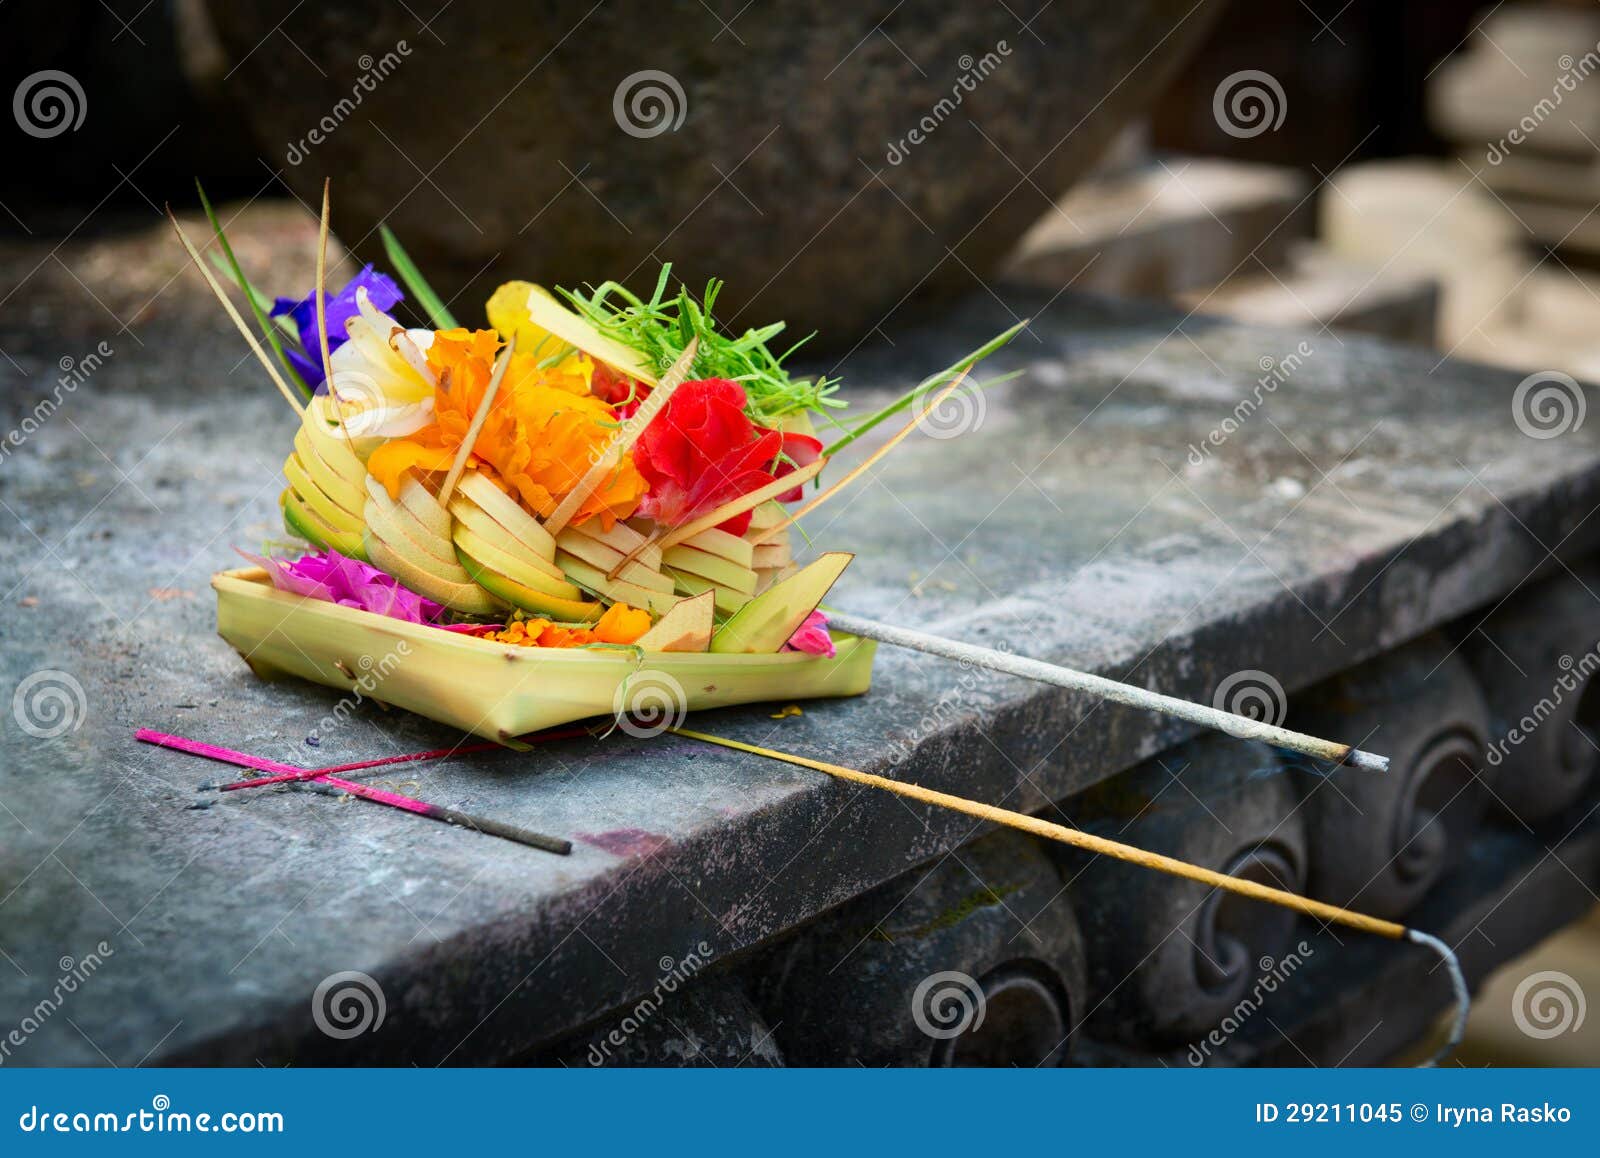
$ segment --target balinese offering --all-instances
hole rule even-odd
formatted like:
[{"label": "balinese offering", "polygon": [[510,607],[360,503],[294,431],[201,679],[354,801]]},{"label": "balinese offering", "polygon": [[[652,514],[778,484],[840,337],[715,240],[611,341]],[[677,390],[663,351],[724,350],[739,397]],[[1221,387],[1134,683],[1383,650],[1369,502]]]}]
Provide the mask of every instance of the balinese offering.
[{"label": "balinese offering", "polygon": [[[221,633],[263,677],[289,673],[345,690],[367,675],[374,697],[501,742],[561,723],[666,703],[678,711],[770,699],[854,695],[868,690],[875,642],[832,630],[819,605],[854,556],[829,550],[801,563],[790,511],[827,464],[818,426],[837,432],[837,447],[954,378],[1011,337],[1012,331],[853,427],[842,422],[837,380],[793,377],[784,365],[800,342],[777,351],[784,324],[726,333],[715,317],[718,282],[693,295],[662,268],[648,299],[610,281],[586,291],[508,281],[487,300],[481,322],[458,324],[390,234],[385,237],[397,280],[369,265],[333,293],[319,280],[302,298],[267,302],[253,290],[212,214],[222,258],[216,263],[250,302],[262,340],[228,307],[298,417],[279,501],[287,540],[245,554],[256,565],[215,575]],[[395,315],[409,304],[431,321],[424,329],[406,325]]]},{"label": "balinese offering", "polygon": [[[325,287],[328,202],[325,188],[316,286],[302,298],[268,302],[253,290],[207,203],[221,254],[216,266],[244,294],[262,336],[259,341],[179,227],[184,246],[300,422],[285,459],[280,505],[288,541],[246,556],[255,566],[216,574],[220,632],[262,676],[291,674],[397,705],[512,748],[566,736],[554,726],[596,716],[657,717],[650,729],[774,759],[1381,936],[1427,946],[1445,963],[1458,1008],[1444,1054],[1461,1038],[1470,1001],[1451,947],[1421,931],[955,794],[681,726],[692,708],[865,693],[878,641],[1134,706],[1381,775],[1386,757],[1101,676],[820,608],[854,555],[825,549],[806,562],[790,527],[869,470],[1024,322],[866,418],[846,423],[836,380],[793,377],[784,365],[799,343],[777,352],[782,322],[732,335],[716,322],[717,281],[696,297],[663,267],[648,299],[610,281],[587,291],[508,281],[487,300],[483,325],[459,325],[388,231],[383,238],[399,283],[369,265],[331,297]],[[138,739],[268,773],[225,790],[311,779],[371,801],[560,854],[571,842],[334,777],[330,773],[450,754],[442,749],[323,769],[301,769],[145,728]],[[792,512],[839,448],[906,409],[917,415],[850,471]],[[409,328],[394,316],[408,292],[430,326]]]}]

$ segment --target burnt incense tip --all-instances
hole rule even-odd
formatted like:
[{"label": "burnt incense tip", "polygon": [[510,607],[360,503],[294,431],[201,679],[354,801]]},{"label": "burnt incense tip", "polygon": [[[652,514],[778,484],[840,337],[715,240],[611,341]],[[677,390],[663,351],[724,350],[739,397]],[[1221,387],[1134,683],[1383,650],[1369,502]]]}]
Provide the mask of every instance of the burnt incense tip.
[{"label": "burnt incense tip", "polygon": [[1351,749],[1343,762],[1352,766],[1379,772],[1388,772],[1391,760],[1387,757],[1357,749]]}]

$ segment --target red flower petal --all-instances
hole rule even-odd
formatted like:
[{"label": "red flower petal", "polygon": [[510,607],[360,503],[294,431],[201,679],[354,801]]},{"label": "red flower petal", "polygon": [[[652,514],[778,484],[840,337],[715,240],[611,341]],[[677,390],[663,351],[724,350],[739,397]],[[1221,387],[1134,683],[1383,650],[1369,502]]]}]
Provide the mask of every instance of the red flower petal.
[{"label": "red flower petal", "polygon": [[[756,426],[745,413],[746,392],[736,383],[718,378],[684,383],[634,445],[634,462],[650,487],[638,510],[645,515],[668,526],[680,525],[773,481],[769,466],[783,444],[783,436]],[[721,526],[730,533],[742,534],[750,522],[748,513],[728,520]]]}]

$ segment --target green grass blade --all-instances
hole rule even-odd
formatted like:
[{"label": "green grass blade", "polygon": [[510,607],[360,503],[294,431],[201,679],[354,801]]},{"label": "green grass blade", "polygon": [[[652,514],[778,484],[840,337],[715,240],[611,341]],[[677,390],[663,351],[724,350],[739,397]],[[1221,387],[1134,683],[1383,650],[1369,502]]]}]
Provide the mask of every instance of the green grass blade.
[{"label": "green grass blade", "polygon": [[221,275],[225,277],[267,315],[268,322],[276,327],[282,335],[298,342],[298,332],[291,319],[286,315],[271,317],[270,312],[272,304],[267,298],[247,282],[241,282],[235,277],[233,269],[222,255],[212,251],[209,257],[214,269]]},{"label": "green grass blade", "polygon": [[262,305],[262,299],[251,286],[239,263],[200,181],[196,179],[196,187],[205,213],[224,254],[234,281],[243,291],[253,314],[267,342],[290,379],[309,401],[313,393],[287,357],[276,330],[271,323]]},{"label": "green grass blade", "polygon": [[[926,378],[897,399],[850,428],[850,433],[829,446],[828,453],[832,455],[889,418],[907,409],[934,388],[946,383],[963,371],[975,365],[1009,343],[1029,322],[1023,320],[948,367]],[[985,389],[1018,376],[1020,370],[982,384],[978,389]]]},{"label": "green grass blade", "polygon": [[454,329],[459,325],[444,303],[430,286],[388,226],[380,225],[380,233],[389,261],[416,301],[422,308],[436,329]]}]

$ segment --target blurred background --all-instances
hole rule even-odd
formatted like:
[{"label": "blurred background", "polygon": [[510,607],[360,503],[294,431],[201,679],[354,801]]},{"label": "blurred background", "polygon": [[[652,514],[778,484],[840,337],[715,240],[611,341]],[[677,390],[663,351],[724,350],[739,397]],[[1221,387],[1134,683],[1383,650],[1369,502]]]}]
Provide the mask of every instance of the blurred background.
[{"label": "blurred background", "polygon": [[[1093,292],[1166,299],[1201,312],[1382,333],[1462,358],[1593,376],[1600,357],[1600,222],[1594,219],[1600,92],[1581,83],[1599,64],[1600,12],[1593,3],[1530,3],[1234,0],[1214,5],[1153,4],[1096,16],[1070,48],[1045,51],[1043,29],[1086,28],[1081,4],[1048,4],[1031,24],[1004,9],[955,16],[907,3],[888,13],[842,13],[819,31],[799,7],[760,5],[661,30],[626,89],[586,82],[598,43],[630,65],[641,28],[664,22],[643,4],[548,4],[534,21],[517,4],[209,3],[202,0],[13,0],[0,8],[14,117],[1,124],[9,162],[0,173],[0,230],[11,236],[7,276],[20,283],[44,253],[109,232],[149,229],[160,204],[194,210],[196,174],[220,201],[282,204],[291,239],[326,175],[336,175],[334,229],[362,258],[374,257],[378,221],[390,222],[434,279],[477,297],[509,268],[572,284],[604,271],[648,283],[660,259],[674,259],[692,283],[712,269],[730,282],[728,306],[820,330],[833,346],[993,277]],[[997,46],[983,59],[964,52],[954,124],[922,115],[956,90],[915,63],[975,42]],[[136,285],[91,286],[117,319],[161,305]],[[439,101],[479,109],[479,93],[503,94],[475,126],[440,112]],[[1035,117],[1072,126],[1065,137],[1029,131]],[[773,279],[767,247],[797,254]],[[752,62],[742,76],[723,67],[729,51]],[[517,27],[517,52],[489,31]],[[842,57],[827,74],[800,66]],[[628,136],[613,132],[616,115],[633,119]],[[915,147],[918,124],[939,149]]]},{"label": "blurred background", "polygon": [[[0,393],[10,393],[54,360],[64,334],[132,333],[169,306],[182,262],[158,216],[166,203],[197,223],[196,174],[231,221],[250,213],[239,247],[268,292],[304,293],[323,177],[333,176],[334,228],[350,255],[376,257],[377,224],[389,222],[448,298],[478,301],[507,275],[570,284],[612,276],[647,289],[665,259],[693,285],[713,272],[727,279],[729,315],[822,330],[820,351],[844,350],[995,282],[1162,301],[1180,309],[1331,333],[1366,332],[1472,361],[1600,379],[1600,88],[1600,5],[1572,2],[1273,0],[1107,6],[1057,0],[1032,15],[1000,5],[837,6],[692,2],[693,22],[644,3],[270,3],[195,0],[12,0],[0,6],[5,91],[13,96],[0,175]],[[1535,969],[1558,969],[1600,992],[1600,919],[1593,915],[1504,970],[1481,999],[1463,1060],[1557,1065],[1600,1058],[1600,1019],[1532,1052],[1511,1018],[1510,988]]]}]

